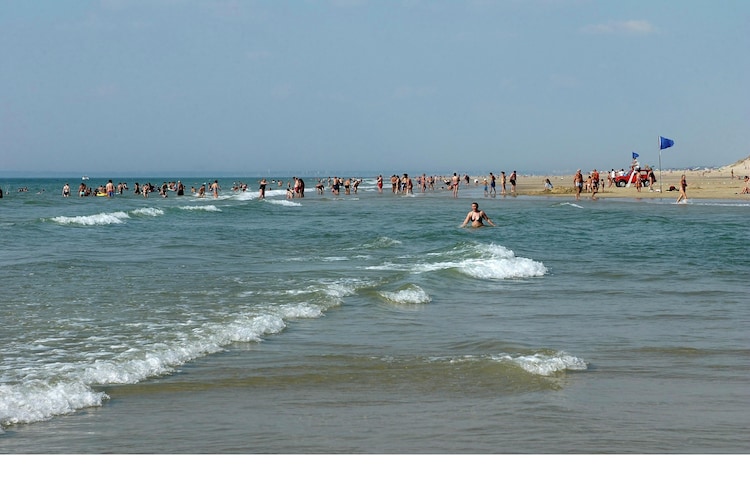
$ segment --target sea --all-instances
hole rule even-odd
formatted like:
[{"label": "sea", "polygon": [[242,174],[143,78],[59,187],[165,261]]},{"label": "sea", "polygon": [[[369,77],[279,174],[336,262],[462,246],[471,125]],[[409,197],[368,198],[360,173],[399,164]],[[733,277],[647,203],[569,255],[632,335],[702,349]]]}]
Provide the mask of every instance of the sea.
[{"label": "sea", "polygon": [[[481,187],[461,185],[456,199],[444,185],[407,195],[379,192],[371,175],[353,193],[333,195],[326,178],[320,194],[314,178],[307,179],[304,197],[288,198],[288,178],[271,180],[265,199],[259,199],[258,178],[219,178],[219,195],[200,197],[190,190],[215,179],[183,178],[186,194],[134,195],[134,181],[161,183],[163,179],[123,178],[129,189],[112,197],[77,197],[79,178],[0,179],[5,196],[0,201],[0,454],[242,454],[254,455],[447,454],[496,455],[543,454],[747,454],[750,450],[750,337],[748,327],[750,202],[742,200],[694,200],[678,205],[671,193],[659,199],[616,198],[615,193],[597,199],[550,196],[486,196]],[[475,200],[497,226],[459,227]],[[85,183],[98,187],[108,179],[92,178]],[[71,184],[71,197],[60,195],[65,182]]]}]

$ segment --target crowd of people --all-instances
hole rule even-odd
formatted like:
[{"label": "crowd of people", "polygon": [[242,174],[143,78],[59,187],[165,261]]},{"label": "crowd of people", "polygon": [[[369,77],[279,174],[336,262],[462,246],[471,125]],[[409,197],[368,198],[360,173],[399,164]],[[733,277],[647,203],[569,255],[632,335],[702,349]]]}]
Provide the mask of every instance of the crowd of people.
[{"label": "crowd of people", "polygon": [[[129,189],[127,183],[123,182],[119,182],[116,186],[111,179],[105,185],[101,185],[97,187],[92,187],[87,185],[83,182],[80,183],[77,193],[79,197],[94,196],[100,196],[113,197],[116,193],[121,195],[125,191]],[[62,196],[67,197],[71,196],[71,188],[68,182],[62,187]]]},{"label": "crowd of people", "polygon": [[[412,195],[416,192],[424,193],[438,189],[451,191],[453,197],[457,198],[461,186],[483,186],[484,197],[493,197],[498,194],[515,196],[517,192],[518,173],[514,169],[509,176],[504,170],[497,174],[491,172],[486,176],[472,178],[467,174],[460,175],[455,172],[451,175],[428,175],[424,173],[412,178],[407,172],[402,175],[394,174],[390,176],[391,194]],[[577,170],[573,177],[575,199],[580,200],[582,193],[590,193],[591,200],[596,198],[605,181],[601,178],[606,176],[607,187],[613,186],[624,177],[630,179],[639,192],[643,182],[652,189],[656,181],[653,169],[646,166],[642,171],[635,162],[629,172],[612,170],[606,173],[593,169],[585,179],[581,169]],[[326,178],[317,178],[315,186],[318,195],[324,195],[328,190],[333,196],[356,194],[363,182],[363,178],[330,176]],[[182,196],[188,192],[187,187],[180,180],[163,182],[160,187],[147,182],[141,184],[134,182],[133,193],[147,198],[153,193],[165,198],[171,195]],[[112,197],[130,190],[126,182],[115,183],[110,179],[106,184],[95,187],[88,186],[82,181],[79,187],[78,196],[99,196]],[[221,190],[218,180],[189,188],[191,194],[200,198],[206,197],[208,191],[213,198],[218,198]],[[305,197],[305,181],[297,176],[286,182],[286,195],[288,199],[301,198]],[[268,191],[275,188],[284,189],[285,180],[261,178],[258,182],[258,199],[264,199]],[[376,177],[375,184],[378,193],[383,193],[387,182],[382,174]],[[249,190],[248,184],[241,181],[235,181],[231,189],[235,192],[244,192]],[[66,183],[62,190],[62,196],[67,197],[72,195],[70,185]],[[682,182],[679,188],[681,192],[680,200],[686,199],[686,182]],[[547,177],[544,182],[544,191],[553,191],[554,187]],[[747,181],[743,193],[750,192]]]},{"label": "crowd of people", "polygon": [[574,175],[573,181],[575,192],[575,199],[580,200],[581,193],[585,188],[586,192],[591,192],[591,199],[597,199],[597,195],[600,187],[600,173],[595,169],[589,174],[586,181],[583,180],[583,174],[579,168]]},{"label": "crowd of people", "polygon": [[[454,197],[458,197],[458,192],[461,185],[470,186],[472,181],[468,174],[459,175],[455,173],[451,176],[428,175],[424,173],[414,178],[410,177],[408,173],[401,175],[394,174],[389,177],[392,194],[410,195],[416,191],[424,193],[438,189],[451,190]],[[315,187],[318,195],[323,195],[329,190],[334,196],[356,194],[363,181],[361,177],[348,177],[330,176],[326,178],[318,178]],[[135,181],[132,191],[134,195],[148,197],[153,193],[165,198],[171,195],[182,196],[189,192],[181,180],[176,181],[164,181],[159,187],[149,182],[140,183]],[[504,171],[497,176],[491,172],[488,177],[473,178],[474,185],[484,184],[486,193],[493,195],[497,193],[497,183],[501,194],[516,194],[517,171],[513,171],[508,177]],[[104,184],[94,187],[81,182],[76,193],[80,197],[94,196],[103,197],[111,197],[129,192],[130,188],[127,182],[114,183],[111,179]],[[301,198],[305,196],[305,183],[303,179],[296,176],[286,183],[286,198]],[[217,199],[221,188],[217,179],[212,182],[204,183],[197,187],[193,186],[188,190],[193,196],[204,197],[208,191]],[[258,182],[258,199],[264,199],[267,192],[276,187],[284,189],[284,180],[262,178]],[[241,181],[234,181],[232,188],[233,192],[247,192],[248,184]],[[375,180],[378,193],[384,192],[385,178],[379,174]],[[62,197],[69,197],[73,194],[70,185],[66,183],[62,189]]]},{"label": "crowd of people", "polygon": [[[416,192],[424,193],[437,190],[449,190],[456,199],[461,187],[483,187],[484,197],[493,197],[498,194],[515,196],[517,192],[518,173],[514,170],[509,176],[504,170],[497,174],[489,171],[489,175],[471,178],[468,174],[436,175],[421,174],[413,177],[406,173],[401,175],[393,174],[387,179],[381,174],[374,179],[377,192],[383,194],[389,179],[392,193],[400,195],[412,195]],[[573,190],[576,200],[580,200],[582,193],[590,194],[591,199],[595,199],[607,181],[607,187],[624,185],[625,180],[639,191],[646,185],[652,192],[657,181],[654,171],[647,165],[642,169],[635,160],[629,171],[612,169],[608,172],[593,170],[585,176],[579,168],[573,176]],[[199,198],[207,197],[207,193],[214,198],[218,198],[222,188],[217,180],[211,181],[187,188],[181,180],[164,182],[160,185],[155,185],[150,182],[134,182],[132,194],[148,198],[152,194],[166,198],[170,196],[182,196],[188,193]],[[362,177],[348,177],[330,176],[325,178],[317,178],[315,186],[317,194],[322,196],[328,191],[335,196],[356,194],[364,181]],[[283,189],[286,182],[286,195],[288,199],[305,197],[305,183],[303,179],[295,176],[289,181],[263,178],[258,181],[258,199],[264,199],[267,192],[275,188]],[[132,191],[127,182],[114,182],[110,179],[104,184],[92,187],[81,181],[77,191],[78,197],[111,197]],[[670,186],[668,191],[679,191],[679,203],[687,200],[687,183],[683,177],[677,186]],[[235,192],[247,192],[249,188],[247,182],[235,181],[230,189]],[[65,183],[61,191],[63,198],[75,195],[69,183]],[[745,175],[741,194],[750,194],[750,178]],[[555,192],[551,180],[546,177],[543,188],[544,192]],[[19,192],[29,190],[24,186]]]},{"label": "crowd of people", "polygon": [[[135,182],[133,187],[133,194],[147,198],[153,193],[157,193],[162,197],[167,198],[171,192],[177,196],[183,196],[186,192],[186,186],[179,180],[177,181],[165,181],[159,186],[146,182],[142,184]],[[108,180],[106,184],[95,187],[89,186],[85,182],[81,182],[78,188],[77,195],[80,197],[94,196],[99,197],[112,197],[123,194],[130,189],[127,182],[118,182],[116,185],[112,180]],[[206,191],[206,183],[203,183],[199,188],[191,187],[190,191],[194,195],[201,197],[205,197]],[[213,194],[213,198],[218,198],[218,194],[221,189],[217,179],[207,187]],[[63,197],[70,197],[72,193],[69,182],[64,184],[61,193]],[[239,185],[233,189],[240,189]],[[244,185],[245,190],[248,186]]]}]

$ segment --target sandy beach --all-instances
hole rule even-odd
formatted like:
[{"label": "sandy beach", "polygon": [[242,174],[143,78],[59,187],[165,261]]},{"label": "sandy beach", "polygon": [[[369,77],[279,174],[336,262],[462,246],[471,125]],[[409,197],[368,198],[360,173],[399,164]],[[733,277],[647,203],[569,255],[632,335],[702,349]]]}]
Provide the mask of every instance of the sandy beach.
[{"label": "sandy beach", "polygon": [[[677,199],[679,191],[669,191],[670,186],[678,187],[681,175],[686,174],[688,199],[750,199],[750,194],[741,194],[745,185],[744,176],[750,176],[750,157],[717,169],[693,170],[663,170],[660,174],[657,168],[655,172],[657,181],[651,192],[647,186],[638,191],[635,186],[618,188],[614,185],[607,187],[606,172],[602,172],[603,186],[597,195],[598,198],[642,198],[646,199],[671,198]],[[567,175],[519,175],[517,186],[517,195],[574,197],[573,177],[574,171]],[[549,179],[554,187],[552,190],[544,190],[545,179]],[[476,188],[481,189],[483,175],[473,177],[480,180],[478,185],[472,184]],[[590,198],[592,194],[584,191],[581,195],[582,199]],[[588,176],[588,172],[583,172],[584,179]],[[497,186],[498,194],[501,187]]]}]

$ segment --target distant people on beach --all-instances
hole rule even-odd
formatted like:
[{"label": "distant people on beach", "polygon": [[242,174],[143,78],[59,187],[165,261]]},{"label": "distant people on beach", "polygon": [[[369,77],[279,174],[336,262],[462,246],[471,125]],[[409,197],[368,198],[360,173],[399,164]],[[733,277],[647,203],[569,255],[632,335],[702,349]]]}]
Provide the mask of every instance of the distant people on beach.
[{"label": "distant people on beach", "polygon": [[679,195],[676,203],[680,203],[682,201],[687,201],[686,189],[687,187],[686,177],[685,174],[682,174],[680,181],[679,191]]},{"label": "distant people on beach", "polygon": [[592,191],[591,200],[597,200],[596,196],[599,190],[600,178],[599,172],[594,168],[591,174],[591,187]]},{"label": "distant people on beach", "polygon": [[[157,184],[108,180],[103,182],[71,180],[51,189],[53,196],[74,197],[72,186],[80,182],[77,192],[79,197],[100,198],[127,195],[128,185],[134,184],[133,194],[148,198],[152,192],[158,198],[171,199],[170,190],[180,197],[188,187],[194,197],[205,198],[207,189],[217,198],[221,187],[218,180],[202,183],[196,178],[196,183],[188,179],[188,186],[180,181],[164,181]],[[453,198],[458,198],[458,191],[468,175],[451,172],[429,175],[424,172],[413,175],[407,170],[403,174],[391,176],[393,192],[412,197],[416,186],[424,196],[428,190],[435,191],[434,184],[438,184],[437,195],[447,197],[449,189]],[[338,198],[339,190],[358,196],[361,187],[365,197],[383,192],[386,176],[379,174],[368,179],[342,176],[313,177],[314,187],[321,198],[327,188]],[[509,177],[504,170],[497,174],[493,171],[471,177],[466,193],[461,197],[477,199],[495,197],[497,192],[510,193],[515,197],[518,192],[517,171],[513,170]],[[657,180],[653,169],[647,165],[640,170],[641,175],[632,175],[631,186],[657,191],[669,191],[680,192],[675,203],[687,203],[686,173],[674,172],[674,177],[662,187],[662,177]],[[600,193],[609,191],[604,187],[618,169],[605,170],[592,169],[588,179],[582,175],[582,169],[577,169],[573,177],[573,193],[576,200],[581,200],[583,191],[594,200],[598,199]],[[268,178],[258,176],[250,180],[250,192],[254,181],[259,187],[257,198],[262,199],[275,194],[267,192],[281,182],[279,191],[276,195],[283,196],[285,184],[289,187],[289,196],[296,199],[304,196],[304,182],[300,177]],[[550,176],[526,175],[529,186],[520,190],[520,194],[533,194],[535,186],[543,185],[543,195],[549,196],[570,194],[570,183],[567,188],[555,184],[571,182],[569,177],[560,177],[555,183]],[[725,183],[733,195],[750,195],[750,175],[736,174],[737,183]],[[5,190],[4,195],[17,192],[22,193],[39,191],[35,186],[21,187],[14,185]],[[248,184],[240,180],[232,181],[230,188],[233,192],[248,191]],[[511,180],[511,189],[506,191],[505,179]],[[230,193],[226,198],[231,199],[234,193]],[[705,197],[702,189],[699,197]],[[86,182],[94,182],[90,187]],[[623,180],[617,178],[621,185]]]},{"label": "distant people on beach", "polygon": [[467,224],[471,223],[472,227],[480,227],[484,225],[482,221],[485,221],[492,226],[496,226],[482,209],[481,211],[477,202],[473,202],[471,205],[472,209],[467,215],[460,227],[464,228]]}]

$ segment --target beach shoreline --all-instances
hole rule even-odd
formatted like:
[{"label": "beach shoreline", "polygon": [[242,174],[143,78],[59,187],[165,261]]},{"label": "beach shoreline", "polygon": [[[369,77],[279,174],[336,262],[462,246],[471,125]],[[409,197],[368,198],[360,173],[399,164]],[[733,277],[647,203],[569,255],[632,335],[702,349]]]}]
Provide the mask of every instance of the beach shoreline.
[{"label": "beach shoreline", "polygon": [[[750,176],[750,157],[734,164],[716,169],[690,170],[655,170],[656,182],[654,186],[644,187],[639,191],[634,184],[629,187],[608,186],[607,171],[601,171],[601,185],[596,198],[663,199],[678,198],[679,190],[670,191],[670,186],[679,187],[681,175],[685,174],[687,183],[687,192],[688,199],[750,200],[750,194],[741,194],[745,185],[744,176]],[[574,171],[567,175],[519,175],[516,190],[518,196],[543,196],[567,198],[576,198],[573,182]],[[483,180],[486,174],[479,174],[470,178],[471,189],[484,189]],[[591,199],[592,192],[581,192],[581,199]],[[553,190],[545,189],[545,182],[548,178],[552,182]],[[502,196],[498,178],[497,196]],[[510,196],[510,184],[506,196]],[[584,179],[588,176],[588,172],[584,172]]]},{"label": "beach shoreline", "polygon": [[[678,199],[680,179],[684,173],[687,183],[687,199],[750,200],[750,194],[742,194],[743,189],[750,186],[745,181],[746,176],[750,177],[750,156],[733,164],[719,168],[654,170],[656,181],[653,186],[645,186],[639,191],[634,184],[628,187],[618,187],[609,183],[608,171],[600,171],[600,187],[596,195],[597,199]],[[511,184],[506,182],[506,193],[502,194],[500,182],[499,170],[493,170],[496,176],[496,195],[491,195],[488,191],[484,192],[485,182],[489,183],[489,168],[486,173],[482,172],[469,173],[469,183],[465,183],[465,174],[461,174],[460,195],[465,195],[467,190],[473,197],[477,194],[487,196],[537,196],[575,199],[574,170],[567,174],[525,174],[522,170],[517,173],[516,194],[511,194]],[[7,182],[4,186],[6,196],[16,191],[27,190],[26,188],[11,187]],[[450,179],[448,175],[434,174],[437,185]],[[374,182],[375,175],[354,175],[350,179],[359,178]],[[592,193],[584,188],[580,195],[580,199],[592,199]],[[415,180],[414,193],[419,192],[418,173],[411,176]],[[552,185],[553,189],[545,189],[547,179]],[[390,187],[387,178],[384,191],[388,192]],[[583,171],[584,181],[589,175],[590,171]],[[254,183],[250,185],[249,191],[255,191]],[[227,180],[230,176],[218,176]],[[91,182],[99,182],[103,177]],[[157,177],[162,178],[170,177],[162,175]],[[287,176],[278,176],[279,180]],[[64,181],[61,179],[60,190]],[[132,178],[135,176],[119,176]],[[308,176],[312,180],[316,176]],[[155,177],[150,175],[152,182]]]}]

